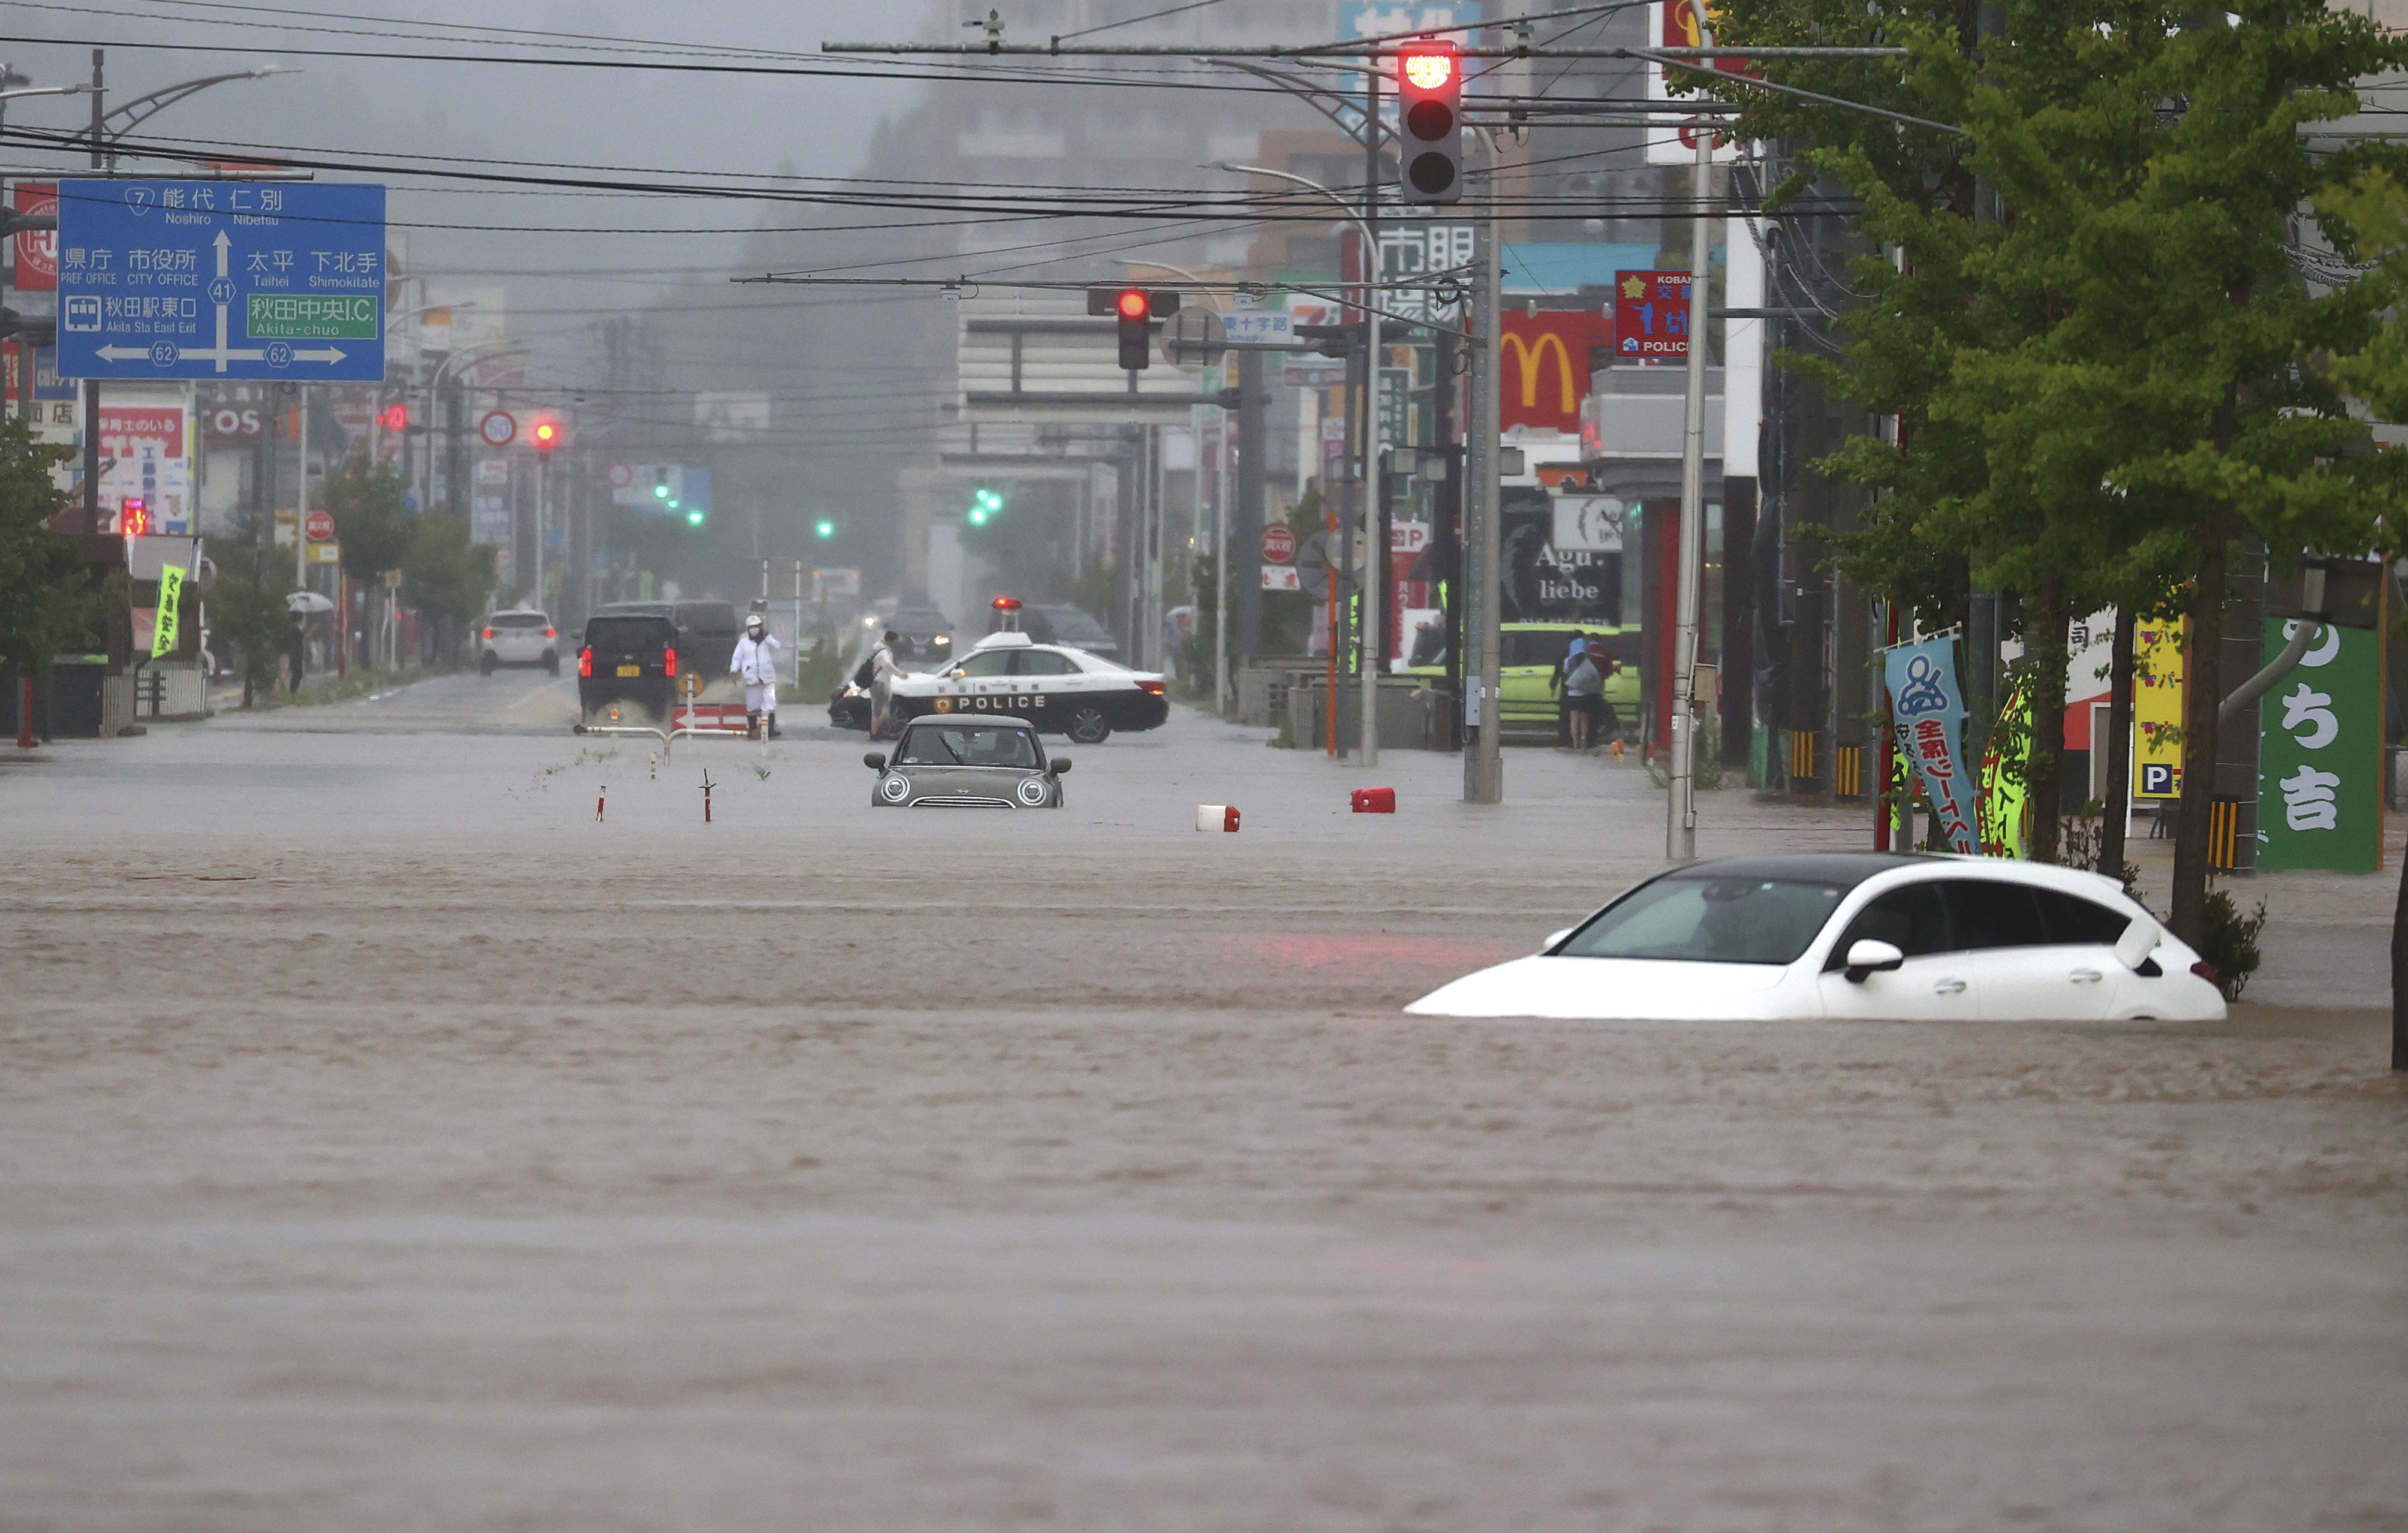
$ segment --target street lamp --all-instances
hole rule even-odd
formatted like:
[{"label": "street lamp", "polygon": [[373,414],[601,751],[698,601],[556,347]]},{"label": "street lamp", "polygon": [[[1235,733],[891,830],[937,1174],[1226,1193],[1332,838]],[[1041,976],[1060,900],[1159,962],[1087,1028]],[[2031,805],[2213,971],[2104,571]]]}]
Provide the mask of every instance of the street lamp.
[{"label": "street lamp", "polygon": [[1342,196],[1326,185],[1292,172],[1224,162],[1218,167],[1231,173],[1268,177],[1316,192],[1334,202],[1357,229],[1363,240],[1362,305],[1366,325],[1364,431],[1361,438],[1359,475],[1361,511],[1366,539],[1366,563],[1362,582],[1361,621],[1357,645],[1362,712],[1357,764],[1368,768],[1378,764],[1377,722],[1377,669],[1383,660],[1384,646],[1380,613],[1380,590],[1384,583],[1387,550],[1371,546],[1377,539],[1377,479],[1379,362],[1382,344],[1382,319],[1377,304],[1380,258],[1376,236],[1368,222]]}]

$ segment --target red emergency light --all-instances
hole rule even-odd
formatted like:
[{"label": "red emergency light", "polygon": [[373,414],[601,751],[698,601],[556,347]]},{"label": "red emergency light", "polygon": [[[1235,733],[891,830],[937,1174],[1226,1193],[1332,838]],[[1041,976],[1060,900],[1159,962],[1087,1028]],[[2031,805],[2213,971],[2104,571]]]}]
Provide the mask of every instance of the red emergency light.
[{"label": "red emergency light", "polygon": [[1020,599],[1006,595],[994,598],[992,605],[996,611],[1017,611],[1022,609],[1023,604]]}]

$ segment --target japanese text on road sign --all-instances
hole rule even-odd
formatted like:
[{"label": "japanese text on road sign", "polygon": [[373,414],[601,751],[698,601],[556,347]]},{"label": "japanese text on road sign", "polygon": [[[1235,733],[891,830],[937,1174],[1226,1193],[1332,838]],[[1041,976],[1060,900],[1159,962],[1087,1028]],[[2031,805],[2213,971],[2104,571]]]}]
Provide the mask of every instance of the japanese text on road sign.
[{"label": "japanese text on road sign", "polygon": [[382,327],[385,283],[384,188],[372,185],[265,185],[224,181],[69,180],[59,184],[58,301],[59,371],[70,378],[378,380],[384,377]]}]

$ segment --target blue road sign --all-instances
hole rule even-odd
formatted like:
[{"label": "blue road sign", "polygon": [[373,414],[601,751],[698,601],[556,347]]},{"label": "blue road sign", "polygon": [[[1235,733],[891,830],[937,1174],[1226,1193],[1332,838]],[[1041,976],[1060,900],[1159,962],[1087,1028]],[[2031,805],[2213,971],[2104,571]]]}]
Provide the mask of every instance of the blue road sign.
[{"label": "blue road sign", "polygon": [[65,378],[322,380],[380,380],[384,378],[385,189],[378,185],[154,180],[64,180],[59,185],[58,373]]}]

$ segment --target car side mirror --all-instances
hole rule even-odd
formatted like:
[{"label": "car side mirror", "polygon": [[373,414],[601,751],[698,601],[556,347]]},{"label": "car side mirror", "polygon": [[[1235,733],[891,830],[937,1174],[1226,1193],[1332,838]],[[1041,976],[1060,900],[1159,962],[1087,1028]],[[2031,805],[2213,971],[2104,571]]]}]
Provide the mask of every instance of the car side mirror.
[{"label": "car side mirror", "polygon": [[2164,938],[2162,928],[2152,919],[2144,915],[2133,918],[2114,945],[2114,955],[2125,968],[2138,971]]},{"label": "car side mirror", "polygon": [[1550,934],[1544,938],[1539,951],[1542,954],[1550,951],[1570,935],[1575,928],[1563,928]]},{"label": "car side mirror", "polygon": [[1067,773],[1071,769],[1073,763],[1069,757],[1053,757],[1049,763],[1050,771],[1056,776]]},{"label": "car side mirror", "polygon": [[1844,977],[1850,982],[1862,984],[1870,972],[1895,970],[1902,966],[1904,955],[1896,945],[1866,938],[1852,944],[1845,956]]},{"label": "car side mirror", "polygon": [[883,770],[889,759],[886,754],[873,752],[865,754],[864,759],[865,766],[873,770]]}]

